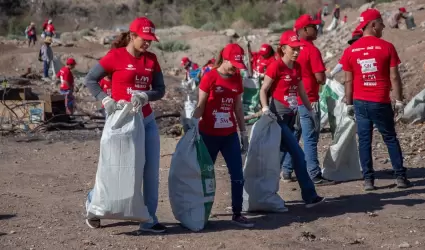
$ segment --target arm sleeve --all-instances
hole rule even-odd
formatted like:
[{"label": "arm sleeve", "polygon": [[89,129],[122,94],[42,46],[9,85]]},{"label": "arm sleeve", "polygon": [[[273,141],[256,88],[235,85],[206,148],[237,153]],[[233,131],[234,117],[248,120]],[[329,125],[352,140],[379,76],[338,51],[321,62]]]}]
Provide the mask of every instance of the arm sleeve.
[{"label": "arm sleeve", "polygon": [[351,72],[353,71],[349,60],[349,56],[347,52],[345,52],[342,57],[339,63],[342,64],[342,68],[344,71]]},{"label": "arm sleeve", "polygon": [[99,82],[101,79],[107,75],[107,73],[103,67],[98,63],[92,68],[86,76],[85,81],[85,85],[89,90],[92,95],[98,100],[103,100],[106,96],[107,98],[107,94],[103,92],[102,88],[100,87]]},{"label": "arm sleeve", "polygon": [[159,100],[164,96],[165,92],[165,87],[163,74],[160,70],[159,72],[154,72],[153,77],[152,85],[152,89],[148,91],[144,92],[147,94],[149,101],[155,101]]},{"label": "arm sleeve", "polygon": [[326,71],[326,68],[323,61],[321,53],[317,48],[315,48],[311,50],[310,58],[311,68],[313,73],[320,73]]},{"label": "arm sleeve", "polygon": [[210,74],[205,75],[203,78],[202,77],[200,82],[199,89],[200,89],[205,92],[208,93],[210,93],[211,85],[213,84],[211,84],[212,82]]},{"label": "arm sleeve", "polygon": [[340,63],[338,63],[331,72],[331,74],[330,72],[331,76],[333,76],[342,71],[342,64]]},{"label": "arm sleeve", "polygon": [[390,67],[397,67],[401,62],[399,58],[398,54],[394,46],[392,44],[390,47],[390,58],[391,56],[390,63]]}]

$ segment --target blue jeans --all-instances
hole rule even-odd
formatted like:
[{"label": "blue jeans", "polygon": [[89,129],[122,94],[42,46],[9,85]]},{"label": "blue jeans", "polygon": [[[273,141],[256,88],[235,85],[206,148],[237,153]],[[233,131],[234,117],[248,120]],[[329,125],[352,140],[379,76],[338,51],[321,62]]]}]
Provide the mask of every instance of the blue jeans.
[{"label": "blue jeans", "polygon": [[[146,223],[139,225],[145,228],[149,228],[158,223],[158,219],[156,214],[158,203],[159,178],[160,148],[160,142],[159,131],[156,123],[154,114],[152,114],[145,118],[144,117],[145,135],[145,156],[146,160],[144,168],[143,183],[143,190],[144,202],[148,209],[149,213],[153,219],[153,223]],[[91,200],[93,189],[88,194],[88,200],[90,203]]]},{"label": "blue jeans", "polygon": [[284,144],[280,147],[286,151],[283,151],[284,155],[282,158],[284,158],[286,152],[291,156],[292,166],[295,171],[301,191],[302,197],[305,203],[309,204],[318,196],[316,192],[314,184],[309,175],[307,169],[304,153],[299,144],[297,139],[294,135],[287,122],[284,121],[286,120],[278,122],[282,130],[282,137],[281,144]]},{"label": "blue jeans", "polygon": [[231,181],[231,188],[232,208],[233,214],[240,215],[242,210],[243,194],[244,179],[243,175],[242,160],[240,144],[238,135],[236,132],[231,134],[227,136],[215,136],[207,135],[201,132],[202,138],[208,150],[212,160],[215,163],[218,154],[220,151],[227,165]]},{"label": "blue jeans", "polygon": [[376,127],[381,134],[388,150],[394,172],[396,177],[406,177],[406,169],[403,165],[403,160],[401,148],[396,134],[394,120],[394,113],[391,104],[378,103],[366,101],[354,100],[354,105],[357,124],[357,131],[359,142],[359,155],[364,179],[374,179],[374,173],[372,155],[372,151],[373,125],[376,125]]},{"label": "blue jeans", "polygon": [[43,70],[44,76],[45,78],[49,77],[49,74],[50,62],[46,61],[43,61]]},{"label": "blue jeans", "polygon": [[[307,109],[304,105],[300,105],[298,108],[300,119],[301,130],[295,130],[294,134],[298,142],[302,134],[302,137],[304,145],[305,159],[307,163],[307,167],[308,173],[311,179],[321,177],[321,173],[320,164],[318,158],[317,146],[318,144],[320,129],[315,130],[314,122],[311,118]],[[292,174],[294,168],[290,154],[284,154],[282,165],[282,170],[284,174]],[[320,124],[320,109],[321,108],[317,107],[315,113],[315,118]]]}]

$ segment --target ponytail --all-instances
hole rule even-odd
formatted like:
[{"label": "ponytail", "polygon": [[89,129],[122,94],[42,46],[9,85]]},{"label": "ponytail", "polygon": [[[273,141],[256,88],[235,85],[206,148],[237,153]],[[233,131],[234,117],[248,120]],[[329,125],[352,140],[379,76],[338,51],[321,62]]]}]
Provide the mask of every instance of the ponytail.
[{"label": "ponytail", "polygon": [[120,34],[113,42],[111,48],[118,48],[125,47],[129,44],[130,40],[130,32],[128,31]]},{"label": "ponytail", "polygon": [[215,64],[213,68],[214,69],[215,69],[221,66],[224,60],[223,61],[222,53],[224,49],[224,47],[220,52],[218,58],[218,59]]},{"label": "ponytail", "polygon": [[282,50],[283,49],[285,45],[278,45],[277,48],[277,52],[280,58],[283,58],[284,54]]}]

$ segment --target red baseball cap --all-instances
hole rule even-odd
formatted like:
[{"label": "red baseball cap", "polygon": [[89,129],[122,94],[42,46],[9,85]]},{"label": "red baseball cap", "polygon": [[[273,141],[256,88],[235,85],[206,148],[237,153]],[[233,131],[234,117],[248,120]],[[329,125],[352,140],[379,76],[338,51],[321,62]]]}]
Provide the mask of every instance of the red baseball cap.
[{"label": "red baseball cap", "polygon": [[270,54],[271,50],[272,52],[272,47],[268,44],[263,44],[263,46],[262,44],[258,53],[262,56]]},{"label": "red baseball cap", "polygon": [[294,27],[294,31],[296,31],[305,28],[306,26],[313,25],[317,25],[321,24],[321,20],[313,20],[311,16],[312,15],[306,14],[302,14],[295,22]]},{"label": "red baseball cap", "polygon": [[190,62],[190,59],[187,57],[183,57],[181,60],[181,65],[184,66],[189,62]]},{"label": "red baseball cap", "polygon": [[140,37],[145,40],[155,41],[159,41],[155,34],[155,26],[152,21],[145,17],[138,17],[130,24],[129,31],[135,33]]},{"label": "red baseball cap", "polygon": [[68,58],[66,62],[66,65],[76,65],[76,62],[74,58]]},{"label": "red baseball cap", "polygon": [[223,50],[221,54],[224,60],[226,60],[230,61],[233,66],[239,69],[246,69],[246,66],[243,61],[244,51],[238,44],[232,43],[233,44],[228,44]]},{"label": "red baseball cap", "polygon": [[283,32],[280,39],[280,45],[287,45],[291,47],[299,47],[304,45],[299,39],[295,31],[288,30],[284,32]]},{"label": "red baseball cap", "polygon": [[405,7],[401,7],[400,9],[399,7],[399,11],[403,13],[406,13],[407,11]]},{"label": "red baseball cap", "polygon": [[361,13],[360,18],[360,23],[356,28],[356,30],[362,30],[369,22],[382,18],[381,14],[377,9],[371,8]]}]

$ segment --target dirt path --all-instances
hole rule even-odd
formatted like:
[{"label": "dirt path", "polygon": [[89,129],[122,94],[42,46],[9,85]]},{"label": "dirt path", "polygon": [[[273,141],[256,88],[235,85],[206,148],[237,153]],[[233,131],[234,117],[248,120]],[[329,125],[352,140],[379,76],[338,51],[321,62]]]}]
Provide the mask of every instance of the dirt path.
[{"label": "dirt path", "polygon": [[381,188],[374,193],[364,193],[361,189],[361,182],[357,181],[340,184],[336,186],[318,188],[319,193],[329,198],[328,202],[322,206],[309,210],[305,208],[301,202],[299,187],[295,184],[280,184],[280,193],[285,199],[290,212],[283,214],[264,214],[248,215],[257,223],[253,230],[243,230],[232,225],[229,221],[231,217],[227,208],[230,204],[230,194],[229,179],[226,168],[221,161],[216,164],[217,192],[211,221],[205,230],[199,233],[193,233],[180,227],[174,219],[170,209],[167,182],[171,157],[178,139],[162,138],[160,182],[160,199],[158,216],[169,228],[169,233],[162,235],[136,235],[137,223],[125,223],[117,221],[104,221],[102,229],[97,230],[89,229],[85,224],[83,219],[85,195],[93,185],[97,164],[99,140],[100,135],[93,132],[62,132],[58,134],[50,134],[40,141],[26,142],[17,142],[11,138],[1,138],[0,145],[0,248],[5,250],[10,249],[173,249],[177,248],[192,249],[396,249],[405,241],[414,249],[424,249],[425,217],[425,182],[423,178],[425,171],[423,162],[408,171],[416,187],[408,190],[396,190],[391,176],[382,164],[376,166],[379,171],[377,184]]}]

